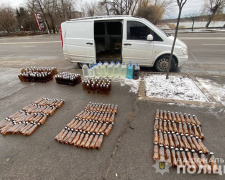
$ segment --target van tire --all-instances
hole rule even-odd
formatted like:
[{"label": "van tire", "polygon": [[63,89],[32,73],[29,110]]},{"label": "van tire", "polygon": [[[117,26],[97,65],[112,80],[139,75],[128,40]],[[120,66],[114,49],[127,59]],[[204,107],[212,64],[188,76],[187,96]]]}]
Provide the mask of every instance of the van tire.
[{"label": "van tire", "polygon": [[[169,62],[169,55],[162,55],[164,56],[160,56],[156,61],[154,65],[154,68],[159,72],[166,72],[167,70],[167,69]],[[177,66],[176,63],[175,59],[172,57],[171,61],[171,65],[170,70],[171,71],[175,70],[176,66]]]},{"label": "van tire", "polygon": [[81,70],[83,66],[83,63],[77,63],[78,66]]}]

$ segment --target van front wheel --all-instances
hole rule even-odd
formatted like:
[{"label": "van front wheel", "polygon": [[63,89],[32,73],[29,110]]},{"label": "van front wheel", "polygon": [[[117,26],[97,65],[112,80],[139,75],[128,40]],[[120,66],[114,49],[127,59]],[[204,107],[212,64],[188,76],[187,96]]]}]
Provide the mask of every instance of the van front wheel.
[{"label": "van front wheel", "polygon": [[[169,64],[169,55],[165,55],[160,57],[156,60],[154,67],[157,71],[162,72],[166,72]],[[171,63],[170,71],[172,71],[176,68],[176,64],[174,59],[172,56]]]}]

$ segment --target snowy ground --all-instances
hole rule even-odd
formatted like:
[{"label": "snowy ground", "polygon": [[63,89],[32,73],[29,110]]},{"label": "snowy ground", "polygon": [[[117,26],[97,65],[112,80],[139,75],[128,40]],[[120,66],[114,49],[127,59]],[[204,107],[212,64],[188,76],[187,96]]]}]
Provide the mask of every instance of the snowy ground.
[{"label": "snowy ground", "polygon": [[122,83],[121,81],[121,86],[126,86],[124,85],[130,86],[130,88],[129,92],[136,94],[138,93],[139,86],[141,78],[137,79],[139,80],[129,79],[125,79]]},{"label": "snowy ground", "polygon": [[[224,21],[212,21],[209,26],[209,28],[213,28],[217,27],[215,28],[221,27],[222,29],[225,23]],[[194,24],[194,28],[204,28],[207,23],[207,21],[196,21]],[[192,28],[192,23],[194,22],[190,21],[187,21],[183,22],[183,21],[179,23],[179,26],[183,26],[185,28]],[[175,27],[177,22],[172,22],[170,23],[161,24],[158,26],[162,29],[170,29],[169,25],[167,24],[173,24]]]},{"label": "snowy ground", "polygon": [[125,86],[125,85],[130,87],[130,88],[129,92],[132,93],[137,94],[139,89],[139,86],[141,79],[140,77],[138,80],[130,79],[113,79],[113,81],[118,82],[119,82],[121,86]]},{"label": "snowy ground", "polygon": [[204,87],[205,87],[212,96],[224,106],[225,106],[225,84],[222,86],[218,84],[217,83],[212,81],[212,80],[200,78],[197,78],[197,79],[203,86]]},{"label": "snowy ground", "polygon": [[[204,28],[200,29],[194,29],[193,31],[190,29],[179,29],[179,32],[182,33],[200,33],[215,32],[225,32],[225,29],[219,28],[221,29],[207,29]],[[175,30],[170,30],[166,29],[168,30],[164,30],[165,32],[170,34],[171,33],[175,33]]]},{"label": "snowy ground", "polygon": [[187,100],[193,101],[208,102],[208,100],[206,97],[191,79],[187,77],[170,75],[169,80],[168,78],[167,80],[165,75],[152,75],[148,76],[145,76],[144,81],[145,79],[145,84],[146,96],[151,97],[165,99]]},{"label": "snowy ground", "polygon": [[[217,27],[223,27],[225,23],[224,21],[212,21],[209,26],[210,28]],[[199,28],[206,27],[204,26],[208,23],[205,21],[196,21],[194,24],[194,28]],[[179,26],[184,26],[186,28],[190,28],[192,27],[192,23],[191,21],[187,21],[185,22],[180,22]],[[176,23],[169,23],[172,24],[176,25]]]}]

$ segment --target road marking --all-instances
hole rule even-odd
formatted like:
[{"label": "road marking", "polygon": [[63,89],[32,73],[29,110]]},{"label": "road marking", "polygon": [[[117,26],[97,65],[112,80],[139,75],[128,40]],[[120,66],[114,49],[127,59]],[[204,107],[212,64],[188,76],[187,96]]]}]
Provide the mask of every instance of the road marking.
[{"label": "road marking", "polygon": [[195,56],[193,54],[193,52],[192,54],[189,50],[189,52],[193,57],[195,61],[199,63],[199,62]]},{"label": "road marking", "polygon": [[184,39],[189,40],[189,39],[192,40],[199,40],[203,39],[204,41],[204,39],[209,40],[207,39],[218,40],[225,40],[225,37],[178,37],[178,39],[182,39],[186,40]]},{"label": "road marking", "polygon": [[20,42],[6,43],[0,43],[0,45],[12,45],[17,44],[15,45],[20,44],[41,44],[54,43],[58,43],[62,41],[43,41],[41,42]]},{"label": "road marking", "polygon": [[209,45],[216,46],[220,46],[220,45],[224,46],[225,44],[201,44],[204,45]]},{"label": "road marking", "polygon": [[22,47],[26,48],[33,47],[37,47],[35,46],[23,46]]}]

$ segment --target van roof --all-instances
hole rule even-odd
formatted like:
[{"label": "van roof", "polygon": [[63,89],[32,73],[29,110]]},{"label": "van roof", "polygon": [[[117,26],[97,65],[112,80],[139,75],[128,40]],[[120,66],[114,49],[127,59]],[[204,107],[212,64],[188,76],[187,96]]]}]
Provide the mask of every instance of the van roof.
[{"label": "van roof", "polygon": [[109,20],[116,19],[114,20],[128,19],[132,19],[137,18],[141,19],[141,17],[134,16],[128,15],[109,15],[105,16],[100,16],[86,17],[82,18],[70,19],[70,21],[76,21],[83,20],[81,21],[86,20]]}]

